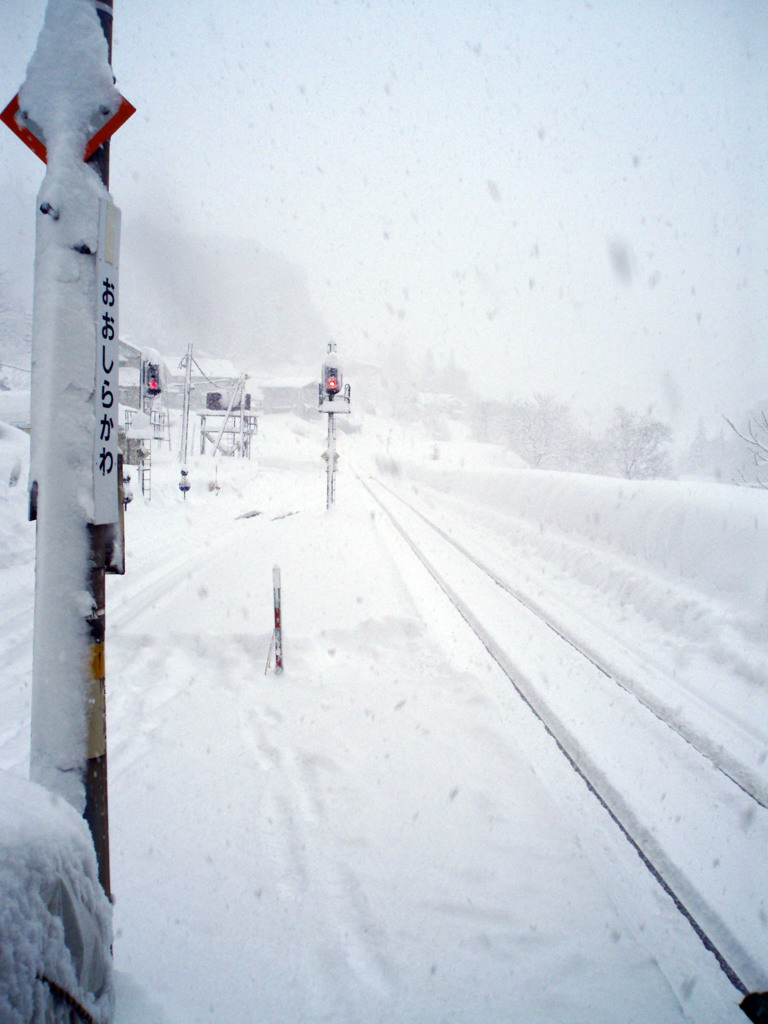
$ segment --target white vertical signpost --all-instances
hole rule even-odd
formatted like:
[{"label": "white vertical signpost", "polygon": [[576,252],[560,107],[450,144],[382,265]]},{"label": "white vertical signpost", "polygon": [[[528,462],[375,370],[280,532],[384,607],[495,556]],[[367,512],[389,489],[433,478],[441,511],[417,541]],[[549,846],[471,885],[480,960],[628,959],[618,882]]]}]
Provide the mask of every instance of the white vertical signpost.
[{"label": "white vertical signpost", "polygon": [[94,438],[94,525],[114,524],[119,519],[118,496],[118,377],[119,355],[118,316],[118,270],[121,215],[118,208],[107,198],[101,198],[99,212],[99,238],[96,262],[96,357],[95,376],[96,418]]}]

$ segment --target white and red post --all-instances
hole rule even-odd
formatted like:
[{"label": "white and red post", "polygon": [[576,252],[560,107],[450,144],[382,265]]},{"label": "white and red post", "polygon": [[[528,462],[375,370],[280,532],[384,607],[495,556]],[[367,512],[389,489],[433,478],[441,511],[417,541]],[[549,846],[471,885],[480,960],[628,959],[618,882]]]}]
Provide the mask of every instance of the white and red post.
[{"label": "white and red post", "polygon": [[275,673],[279,674],[283,672],[281,607],[281,576],[279,566],[275,565],[273,569],[274,624]]}]

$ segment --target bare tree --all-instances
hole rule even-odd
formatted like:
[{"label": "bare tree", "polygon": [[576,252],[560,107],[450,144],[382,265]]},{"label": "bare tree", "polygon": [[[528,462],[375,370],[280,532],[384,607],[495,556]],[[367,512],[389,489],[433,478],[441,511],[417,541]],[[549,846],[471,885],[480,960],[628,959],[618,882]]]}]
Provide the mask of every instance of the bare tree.
[{"label": "bare tree", "polygon": [[670,477],[672,473],[671,460],[666,446],[671,440],[671,430],[667,425],[647,414],[634,413],[622,406],[617,406],[611,423],[606,433],[606,451],[613,468],[621,475],[629,479],[646,479],[656,477]]},{"label": "bare tree", "polygon": [[704,476],[723,482],[734,482],[734,478],[741,478],[746,468],[746,456],[744,448],[735,431],[730,430],[726,433],[723,427],[710,437],[705,428],[703,420],[700,419],[694,439],[685,454],[681,459],[679,467],[683,473]]},{"label": "bare tree", "polygon": [[473,412],[473,435],[476,440],[487,443],[502,444],[508,442],[507,425],[508,409],[502,402],[495,400],[482,400],[475,404]]},{"label": "bare tree", "polygon": [[746,445],[750,455],[753,468],[751,476],[740,473],[743,482],[750,486],[768,489],[768,433],[768,416],[764,410],[757,417],[748,421],[746,433],[741,432],[726,416],[724,418],[733,431]]},{"label": "bare tree", "polygon": [[552,395],[537,393],[532,400],[513,402],[507,410],[506,430],[509,447],[524,459],[533,468],[549,468],[569,469],[573,466],[577,445],[578,432],[569,408],[566,404],[558,402]]}]

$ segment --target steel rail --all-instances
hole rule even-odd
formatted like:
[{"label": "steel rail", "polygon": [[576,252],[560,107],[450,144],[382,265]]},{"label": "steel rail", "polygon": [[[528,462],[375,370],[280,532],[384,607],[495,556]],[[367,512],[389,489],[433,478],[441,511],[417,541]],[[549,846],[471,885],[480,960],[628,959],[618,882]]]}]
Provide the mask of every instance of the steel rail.
[{"label": "steel rail", "polygon": [[378,479],[377,484],[405,506],[486,575],[501,589],[517,601],[602,674],[639,703],[655,717],[694,749],[737,788],[763,808],[768,809],[768,790],[761,780],[755,779],[744,765],[732,758],[727,759],[732,763],[728,764],[723,754],[716,755],[708,749],[705,739],[694,729],[686,724],[664,714],[665,707],[660,708],[655,700],[638,691],[639,684],[620,675],[614,668],[606,667],[597,654],[571,635],[550,613],[501,577],[491,568],[413,505]]},{"label": "steel rail", "polygon": [[359,482],[381,509],[397,532],[456,609],[510,682],[519,696],[553,741],[570,766],[602,807],[638,856],[652,877],[670,899],[677,910],[688,923],[703,946],[715,959],[720,969],[741,996],[748,996],[750,991],[746,984],[706,932],[639,843],[568,747],[568,741],[550,720],[545,711],[524,689],[504,653],[488,635],[466,604],[441,575],[398,520],[362,478],[358,476]]}]

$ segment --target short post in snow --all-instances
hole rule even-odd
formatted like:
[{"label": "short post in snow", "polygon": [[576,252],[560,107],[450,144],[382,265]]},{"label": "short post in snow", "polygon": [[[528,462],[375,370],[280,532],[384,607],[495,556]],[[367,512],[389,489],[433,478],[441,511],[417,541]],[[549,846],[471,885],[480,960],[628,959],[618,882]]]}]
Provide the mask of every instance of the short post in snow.
[{"label": "short post in snow", "polygon": [[279,566],[275,565],[273,569],[274,625],[273,639],[275,654],[275,674],[282,674],[283,668],[282,633],[281,610],[281,575]]},{"label": "short post in snow", "polygon": [[335,355],[336,351],[336,344],[331,341],[328,345],[328,355],[321,371],[322,379],[319,385],[319,411],[328,415],[328,425],[327,446],[322,456],[327,463],[327,486],[326,491],[327,499],[326,508],[331,509],[335,503],[335,480],[336,466],[339,457],[336,451],[336,433],[335,414],[350,414],[350,388],[348,384],[342,387],[343,374]]},{"label": "short post in snow", "polygon": [[183,467],[181,470],[181,475],[179,484],[179,488],[182,492],[185,501],[188,490],[190,490],[191,486],[189,479],[188,471]]}]

